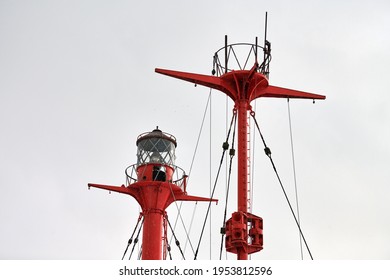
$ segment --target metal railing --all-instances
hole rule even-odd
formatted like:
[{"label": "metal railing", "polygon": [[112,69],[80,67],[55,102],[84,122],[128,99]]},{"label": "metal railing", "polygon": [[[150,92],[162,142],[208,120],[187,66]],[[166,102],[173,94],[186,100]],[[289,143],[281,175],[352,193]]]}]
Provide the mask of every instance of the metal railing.
[{"label": "metal railing", "polygon": [[[253,66],[252,61],[257,63],[260,49],[263,53],[263,62],[258,65],[257,71],[267,76],[268,78],[269,70],[269,66],[271,59],[271,44],[265,39],[265,46],[259,46],[257,42],[257,36],[256,39],[255,44],[247,43],[243,43],[227,44],[227,36],[225,36],[225,46],[216,51],[213,57],[213,69],[212,74],[217,76],[221,76],[225,74],[234,70],[247,70],[248,66],[250,68]],[[219,56],[223,56],[223,61],[222,63]]]},{"label": "metal railing", "polygon": [[[186,189],[186,185],[188,176],[183,169],[175,165],[168,165],[174,169],[172,176],[172,180],[168,181],[174,184],[181,188],[185,193]],[[138,180],[137,168],[140,166],[136,164],[134,164],[129,166],[125,169],[126,181],[126,185],[129,186],[132,184],[136,183]]]}]

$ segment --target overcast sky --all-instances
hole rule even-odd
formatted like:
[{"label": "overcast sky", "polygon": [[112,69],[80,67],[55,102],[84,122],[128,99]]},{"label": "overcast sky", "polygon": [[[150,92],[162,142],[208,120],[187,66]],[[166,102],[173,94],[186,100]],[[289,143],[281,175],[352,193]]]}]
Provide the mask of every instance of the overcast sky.
[{"label": "overcast sky", "polygon": [[[390,259],[390,103],[388,70],[390,65],[390,3],[386,1],[191,1],[23,1],[0,0],[0,259],[120,259],[137,220],[139,208],[133,197],[87,188],[88,183],[119,185],[125,183],[124,168],[136,162],[136,138],[140,134],[158,127],[177,137],[176,164],[189,171],[210,89],[156,74],[155,67],[207,74],[211,74],[213,53],[224,45],[224,35],[229,35],[229,42],[253,42],[256,36],[263,40],[265,11],[268,11],[268,39],[272,44],[270,84],[326,95],[326,101],[290,100],[302,229],[315,259]],[[300,259],[298,230],[258,138],[255,143],[255,164],[253,213],[264,218],[264,249],[252,259]],[[212,90],[211,109],[208,113],[187,190],[190,195],[208,196],[215,176],[225,136],[226,114],[226,98],[222,93]],[[261,99],[256,102],[257,117],[289,195],[294,202],[294,190],[287,105],[284,99]],[[212,226],[207,226],[199,255],[200,259],[218,259],[225,186],[224,174],[215,195],[221,203],[212,206]],[[193,213],[195,218],[190,231],[191,243],[196,248],[206,208],[203,204],[183,203],[183,219],[188,231]],[[236,211],[234,179],[228,209],[229,213]],[[184,248],[185,236],[180,221],[176,229]],[[175,221],[177,204],[167,208],[170,219]],[[191,246],[186,244],[186,258],[193,258]],[[227,105],[229,119],[232,107],[230,100]],[[181,258],[176,250],[174,258]]]}]

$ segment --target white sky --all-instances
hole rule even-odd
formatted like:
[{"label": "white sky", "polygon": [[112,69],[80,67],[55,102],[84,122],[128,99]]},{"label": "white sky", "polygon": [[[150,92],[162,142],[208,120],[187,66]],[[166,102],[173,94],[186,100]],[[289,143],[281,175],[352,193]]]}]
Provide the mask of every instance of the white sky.
[{"label": "white sky", "polygon": [[[65,1],[21,1],[1,0],[0,8],[0,259],[120,259],[138,217],[139,207],[131,197],[96,189],[88,191],[87,182],[117,185],[125,183],[124,168],[136,162],[136,136],[157,126],[177,137],[176,163],[188,173],[209,89],[153,73],[156,67],[208,74],[212,71],[212,54],[223,45],[225,33],[231,42],[253,42],[256,35],[262,43],[265,11],[269,12],[268,38],[272,45],[270,84],[326,95],[326,101],[290,100],[291,107],[302,226],[315,259],[390,259],[390,147],[390,106],[388,69],[390,65],[390,3],[386,1],[194,1]],[[298,233],[279,186],[257,138],[255,166],[256,170],[253,213],[264,218],[264,250],[253,259],[300,259]],[[291,199],[294,195],[286,99],[263,99],[257,101],[257,117]],[[210,119],[208,115],[188,189],[189,194],[204,196],[209,195],[210,169]],[[222,93],[213,90],[211,117],[211,173],[214,178],[225,135],[226,99]],[[212,208],[211,258],[218,259],[224,195],[223,177],[215,195],[221,202]],[[199,203],[190,235],[192,244],[196,247],[206,207]],[[209,225],[198,258],[210,258]],[[183,206],[183,217],[188,228],[194,206],[192,202]],[[228,213],[235,211],[234,182]],[[176,205],[171,205],[167,211],[174,222]],[[177,230],[184,247],[185,237],[179,225]],[[191,249],[187,244],[186,257],[192,259]],[[181,258],[176,251],[173,258]]]}]

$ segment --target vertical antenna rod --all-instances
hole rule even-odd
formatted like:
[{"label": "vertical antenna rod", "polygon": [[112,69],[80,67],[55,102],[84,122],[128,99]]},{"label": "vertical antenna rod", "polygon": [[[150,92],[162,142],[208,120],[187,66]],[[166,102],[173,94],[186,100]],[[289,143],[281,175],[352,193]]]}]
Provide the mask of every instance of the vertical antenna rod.
[{"label": "vertical antenna rod", "polygon": [[267,25],[268,19],[267,21],[268,16],[268,12],[266,12],[265,19],[265,26],[264,41],[264,66],[265,68],[266,53],[267,53],[266,49],[267,43]]},{"label": "vertical antenna rod", "polygon": [[261,72],[267,76],[268,79],[268,70],[266,70],[267,66],[267,60],[269,56],[269,44],[267,40],[267,26],[268,18],[268,14],[266,11],[265,20],[265,26],[264,37],[263,54],[263,62],[261,66]]},{"label": "vertical antenna rod", "polygon": [[227,47],[228,39],[227,35],[225,35],[225,75],[228,71],[228,49]]}]

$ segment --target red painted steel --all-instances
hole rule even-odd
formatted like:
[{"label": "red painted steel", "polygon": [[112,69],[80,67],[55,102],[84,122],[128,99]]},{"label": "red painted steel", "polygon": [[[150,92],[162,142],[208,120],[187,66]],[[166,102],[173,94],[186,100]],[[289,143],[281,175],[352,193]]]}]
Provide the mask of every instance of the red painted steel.
[{"label": "red painted steel", "polygon": [[[102,185],[96,184],[88,184],[89,187],[93,187],[130,195],[137,200],[142,209],[142,215],[144,216],[142,244],[142,260],[162,260],[163,224],[163,220],[166,208],[174,201],[210,201],[209,198],[200,197],[188,195],[178,186],[169,182],[143,181],[141,182],[137,182],[127,187],[123,185],[119,187],[117,186]],[[214,199],[211,201],[218,201]]]},{"label": "red painted steel", "polygon": [[[156,68],[155,72],[222,91],[234,101],[238,116],[238,173],[237,192],[238,196],[237,207],[238,211],[234,213],[232,217],[226,224],[236,233],[236,239],[232,238],[231,231],[229,233],[229,237],[226,243],[226,247],[229,252],[236,253],[239,260],[247,260],[249,254],[262,250],[262,221],[260,217],[257,217],[247,212],[248,169],[247,156],[248,141],[247,136],[247,118],[248,114],[251,110],[250,102],[257,98],[264,97],[287,98],[325,99],[325,96],[273,86],[269,84],[266,76],[258,72],[258,65],[256,62],[251,70],[246,70],[230,71],[219,77]],[[253,223],[257,226],[249,228],[248,225]],[[261,238],[259,237],[261,230]]]},{"label": "red painted steel", "polygon": [[[263,222],[262,218],[249,213],[245,213],[240,211],[232,214],[232,218],[226,222],[226,250],[229,252],[234,253],[239,255],[240,259],[245,258],[245,254],[251,254],[260,251],[263,247]],[[250,239],[250,243],[248,245],[248,238]]]},{"label": "red painted steel", "polygon": [[[180,182],[176,181],[178,185],[171,179],[174,172],[174,167],[167,164],[156,163],[151,160],[149,162],[140,164],[137,169],[138,180],[134,183],[127,186],[115,186],[95,184],[88,184],[88,186],[126,194],[131,196],[136,199],[142,209],[141,215],[144,217],[142,243],[142,260],[161,260],[165,254],[163,251],[163,244],[166,239],[164,228],[164,218],[166,218],[166,209],[173,201],[218,201],[213,199],[195,196],[187,195],[186,188],[186,182],[187,176],[185,175],[181,178]],[[167,135],[156,136],[156,129],[151,134],[155,140],[157,138],[166,139],[176,145],[176,141],[165,137]],[[164,167],[164,176],[159,176],[155,174],[156,170],[160,170]]]}]

